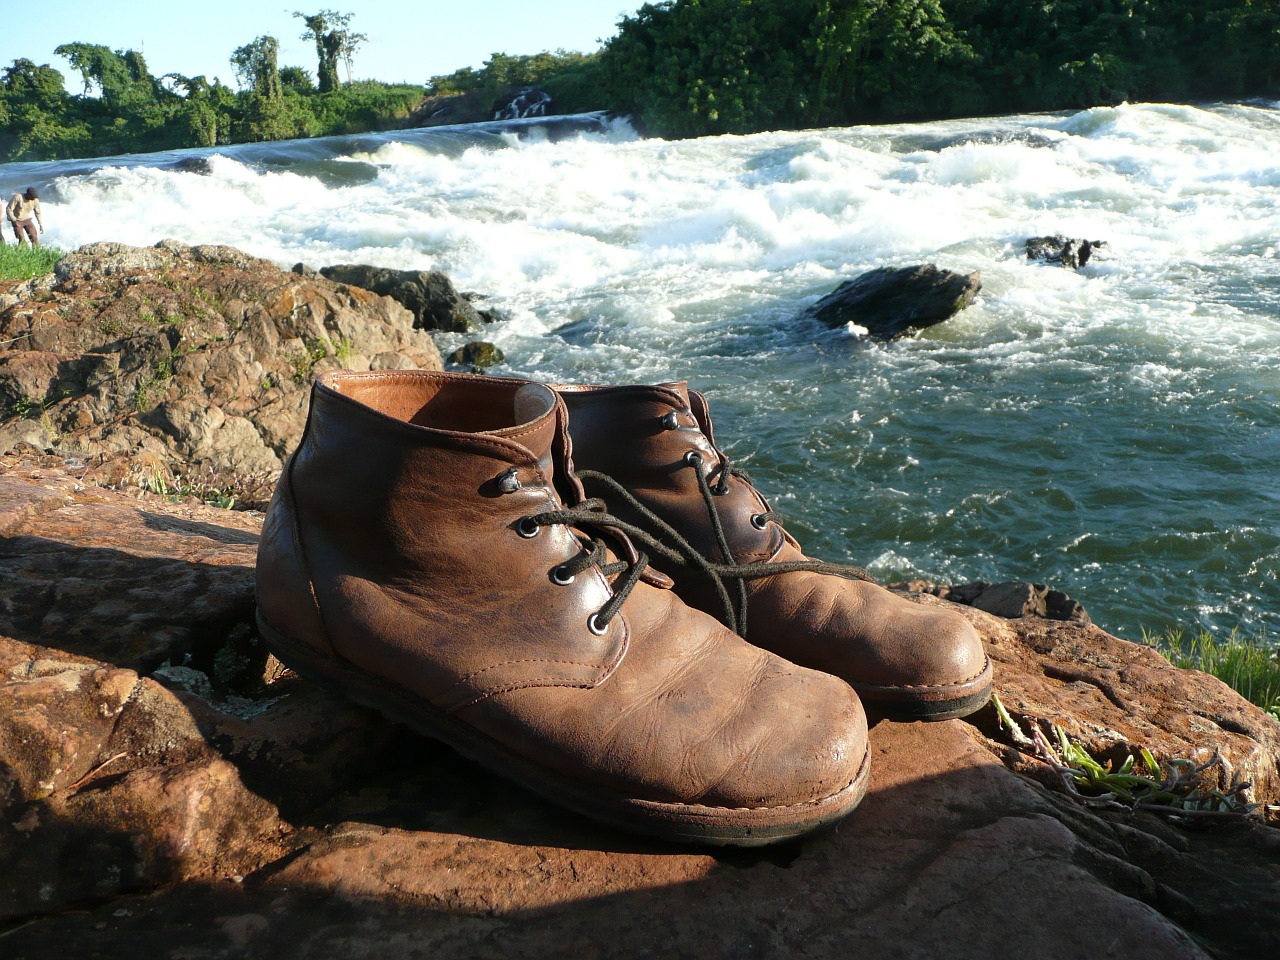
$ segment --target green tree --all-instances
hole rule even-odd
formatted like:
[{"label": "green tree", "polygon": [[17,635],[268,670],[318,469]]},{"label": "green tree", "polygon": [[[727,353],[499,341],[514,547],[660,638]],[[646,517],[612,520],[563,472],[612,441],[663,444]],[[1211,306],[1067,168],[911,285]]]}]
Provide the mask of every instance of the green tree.
[{"label": "green tree", "polygon": [[339,85],[337,64],[341,59],[346,67],[347,83],[351,82],[352,63],[354,55],[359,46],[367,40],[367,35],[352,31],[349,24],[355,13],[342,13],[326,9],[313,14],[306,14],[296,10],[292,15],[303,20],[307,28],[300,39],[311,39],[315,42],[318,59],[318,89],[323,94],[337,89]]},{"label": "green tree", "polygon": [[75,145],[86,142],[90,136],[87,127],[69,115],[70,99],[63,85],[63,74],[47,64],[39,65],[26,58],[18,58],[2,72],[0,84],[0,159],[11,160],[41,159],[47,156],[74,156]]},{"label": "green tree", "polygon": [[277,140],[294,136],[296,129],[286,105],[278,65],[278,41],[273,36],[261,35],[250,43],[236,49],[229,59],[241,86],[247,88],[241,131],[242,138],[251,141]]},{"label": "green tree", "polygon": [[286,89],[291,89],[301,93],[313,93],[316,89],[315,82],[310,72],[304,68],[296,66],[286,66],[279,70],[282,85]]}]

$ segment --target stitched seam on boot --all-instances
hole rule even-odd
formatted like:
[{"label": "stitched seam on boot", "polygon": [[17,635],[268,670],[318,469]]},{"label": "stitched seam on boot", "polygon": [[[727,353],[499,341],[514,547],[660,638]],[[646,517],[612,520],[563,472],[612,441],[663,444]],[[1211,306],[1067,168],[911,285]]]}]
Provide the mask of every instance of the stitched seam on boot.
[{"label": "stitched seam on boot", "polygon": [[478,670],[459,679],[450,689],[462,685],[487,672],[511,665],[530,663],[563,664],[590,667],[599,669],[603,666],[598,663],[566,659],[548,658],[523,658],[499,662]]},{"label": "stitched seam on boot", "polygon": [[984,666],[979,672],[969,677],[959,680],[933,684],[882,684],[858,683],[858,687],[878,689],[925,689],[949,687],[962,685],[978,679],[986,673],[991,665],[990,659],[984,655]]}]

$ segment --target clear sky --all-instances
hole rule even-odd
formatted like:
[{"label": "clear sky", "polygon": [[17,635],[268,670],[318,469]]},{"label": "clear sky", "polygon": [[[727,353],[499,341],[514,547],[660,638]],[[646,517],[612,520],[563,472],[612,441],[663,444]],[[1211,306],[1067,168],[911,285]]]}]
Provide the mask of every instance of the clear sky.
[{"label": "clear sky", "polygon": [[480,66],[491,53],[529,54],[548,49],[591,51],[614,34],[620,16],[636,11],[644,0],[450,0],[444,3],[421,0],[332,0],[296,6],[251,0],[63,0],[49,4],[33,4],[15,0],[0,0],[0,69],[21,56],[61,70],[69,93],[82,92],[81,79],[64,59],[53,54],[55,46],[78,41],[141,51],[155,77],[171,72],[220,78],[234,88],[236,79],[228,61],[232,50],[268,33],[280,42],[280,66],[302,66],[316,74],[315,44],[299,39],[305,25],[290,14],[297,8],[309,14],[325,9],[355,13],[350,28],[369,37],[354,59],[354,78],[418,83],[465,66]]}]

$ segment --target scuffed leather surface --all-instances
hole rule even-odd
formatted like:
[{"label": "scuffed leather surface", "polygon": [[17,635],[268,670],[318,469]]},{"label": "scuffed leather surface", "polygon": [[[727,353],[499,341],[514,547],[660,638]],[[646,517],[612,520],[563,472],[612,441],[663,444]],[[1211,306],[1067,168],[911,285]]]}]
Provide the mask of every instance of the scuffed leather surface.
[{"label": "scuffed leather surface", "polygon": [[[747,581],[749,600],[746,639],[795,662],[838,675],[864,691],[871,687],[925,699],[976,691],[989,683],[989,664],[978,635],[960,614],[914,604],[870,583],[817,572],[795,571]],[[720,461],[706,398],[681,383],[652,386],[606,387],[557,387],[567,404],[577,467],[608,473],[710,559],[739,563],[809,560],[777,521],[759,531],[750,519],[768,508],[765,500],[747,481],[731,476],[726,494],[712,498],[733,556],[725,557],[715,540],[706,503],[699,490],[694,470],[682,458],[691,449],[704,455],[704,472]],[[699,574],[677,577],[676,591],[686,603],[721,617],[722,605],[712,587]],[[663,430],[661,416],[674,409],[680,420],[679,430]]]},{"label": "scuffed leather surface", "polygon": [[[289,540],[273,534],[260,561],[261,609],[285,620],[272,626],[361,670],[406,689],[526,759],[578,780],[646,800],[725,807],[780,808],[821,800],[850,786],[866,758],[866,721],[856,694],[837,678],[796,666],[746,643],[669,592],[639,582],[603,637],[594,636],[586,625],[612,593],[599,567],[590,568],[565,587],[550,582],[550,571],[581,552],[582,544],[566,526],[552,524],[528,539],[516,531],[521,518],[561,507],[554,482],[572,491],[564,406],[550,390],[524,381],[422,372],[322,377],[315,390],[307,435],[293,461],[291,486],[278,490],[267,524],[287,530],[288,490],[293,490],[300,557],[279,558]],[[539,390],[545,410],[527,423],[503,423],[497,409],[536,411]],[[513,467],[522,483],[518,492],[500,493],[496,479]],[[318,617],[289,602],[313,590]],[[449,429],[448,409],[461,408],[460,424],[485,430]],[[310,586],[295,582],[304,570]]]}]

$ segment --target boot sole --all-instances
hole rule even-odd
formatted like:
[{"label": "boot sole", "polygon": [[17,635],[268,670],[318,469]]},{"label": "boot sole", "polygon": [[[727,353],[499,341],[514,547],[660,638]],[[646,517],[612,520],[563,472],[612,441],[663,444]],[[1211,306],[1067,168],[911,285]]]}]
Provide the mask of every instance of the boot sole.
[{"label": "boot sole", "polygon": [[991,662],[988,658],[984,671],[970,681],[950,687],[920,688],[881,686],[848,681],[858,694],[868,712],[874,712],[890,720],[907,721],[933,721],[965,717],[982,708],[991,698],[993,671]]},{"label": "boot sole", "polygon": [[720,846],[760,846],[795,838],[832,825],[853,810],[863,800],[869,781],[869,746],[852,781],[837,792],[818,800],[783,806],[730,808],[635,799],[589,784],[540,766],[399,686],[335,659],[318,655],[315,650],[268,625],[259,611],[256,618],[259,632],[270,652],[302,677],[404,725],[422,735],[440,741],[495,774],[511,780],[550,801],[604,824],[666,840]]}]

